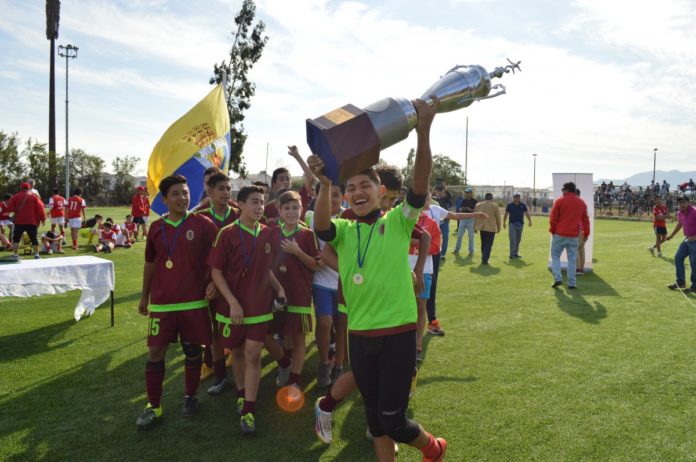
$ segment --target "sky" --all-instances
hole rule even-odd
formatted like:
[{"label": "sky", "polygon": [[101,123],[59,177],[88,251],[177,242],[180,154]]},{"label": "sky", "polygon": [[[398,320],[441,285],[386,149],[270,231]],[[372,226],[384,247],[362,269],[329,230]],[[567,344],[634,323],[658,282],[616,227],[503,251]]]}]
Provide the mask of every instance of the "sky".
[{"label": "sky", "polygon": [[[246,115],[245,160],[250,173],[286,165],[296,175],[301,170],[287,154],[287,145],[296,144],[308,156],[305,121],[349,103],[361,107],[386,97],[417,98],[455,64],[478,64],[490,71],[510,59],[521,62],[522,72],[493,81],[506,85],[507,94],[456,111],[437,115],[430,134],[433,153],[444,154],[465,165],[470,183],[533,186],[536,153],[536,187],[550,186],[553,172],[590,172],[597,178],[621,179],[653,168],[653,148],[657,148],[657,170],[693,170],[696,165],[696,1],[553,0],[385,0],[381,1],[257,0],[257,18],[266,22],[269,42],[249,77],[256,83],[256,94]],[[109,166],[115,156],[133,155],[141,158],[136,173],[145,175],[148,155],[166,129],[213,88],[208,84],[213,64],[226,58],[232,43],[234,21],[242,0],[169,1],[165,0],[63,0],[58,44],[79,46],[78,58],[69,61],[69,145],[103,157]],[[45,7],[43,1],[0,0],[0,130],[48,142],[49,41],[45,37]],[[56,58],[56,143],[61,154],[65,149],[65,59]],[[409,138],[381,152],[382,159],[402,167],[416,140],[414,132]]]}]

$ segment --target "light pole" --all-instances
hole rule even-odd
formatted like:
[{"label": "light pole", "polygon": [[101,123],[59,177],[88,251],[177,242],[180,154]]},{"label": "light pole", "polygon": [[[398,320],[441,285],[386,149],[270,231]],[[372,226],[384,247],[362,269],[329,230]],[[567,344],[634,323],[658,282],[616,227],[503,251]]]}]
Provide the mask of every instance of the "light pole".
[{"label": "light pole", "polygon": [[535,185],[536,179],[536,163],[537,155],[535,152],[533,155],[533,199],[532,203],[534,212],[536,208],[536,189]]},{"label": "light pole", "polygon": [[76,58],[77,56],[78,48],[69,44],[66,46],[60,45],[58,48],[58,54],[66,59],[66,79],[65,114],[65,122],[66,126],[65,141],[65,198],[70,198],[69,161],[68,125],[68,106],[69,102],[68,93],[68,63],[70,58]]},{"label": "light pole", "polygon": [[653,173],[652,180],[653,186],[655,182],[656,164],[656,155],[658,148],[655,148],[653,149],[654,153],[654,160]]}]

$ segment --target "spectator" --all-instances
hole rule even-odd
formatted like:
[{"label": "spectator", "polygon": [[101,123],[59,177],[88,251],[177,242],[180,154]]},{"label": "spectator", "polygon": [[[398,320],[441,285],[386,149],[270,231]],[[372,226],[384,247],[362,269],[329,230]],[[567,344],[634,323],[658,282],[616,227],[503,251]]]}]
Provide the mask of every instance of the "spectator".
[{"label": "spectator", "polygon": [[[468,233],[468,252],[469,256],[472,256],[474,252],[474,218],[468,218],[459,221],[459,226],[457,235],[457,239],[454,251],[455,255],[459,253],[463,237],[465,232]],[[478,201],[473,196],[473,192],[472,188],[468,187],[465,190],[465,195],[461,202],[457,212],[473,213],[476,205]]]},{"label": "spectator", "polygon": [[39,245],[37,233],[39,223],[44,224],[46,219],[45,206],[39,197],[31,192],[31,185],[28,183],[21,183],[21,191],[12,196],[8,204],[10,212],[14,212],[13,253],[12,259],[19,260],[18,252],[19,242],[26,231],[34,248],[34,258],[39,260]]},{"label": "spectator", "polygon": [[572,181],[563,185],[563,196],[555,201],[550,216],[550,231],[553,236],[551,247],[552,267],[554,279],[553,288],[562,285],[562,279],[560,258],[562,253],[566,250],[568,260],[567,265],[568,289],[576,289],[576,264],[579,232],[582,226],[585,241],[590,234],[589,219],[587,212],[587,207],[583,200],[576,196],[576,186]]},{"label": "spectator", "polygon": [[485,193],[485,200],[476,204],[475,208],[475,212],[482,212],[486,214],[488,218],[476,218],[475,225],[475,230],[479,232],[481,244],[482,260],[482,265],[488,265],[491,252],[495,236],[501,229],[501,221],[500,212],[498,204],[494,202],[492,193]]},{"label": "spectator", "polygon": [[689,290],[693,293],[696,293],[696,207],[690,205],[688,197],[684,196],[680,196],[677,200],[679,210],[677,214],[678,223],[672,232],[665,240],[671,240],[682,229],[685,237],[674,256],[676,275],[676,282],[668,286],[669,289],[676,290],[686,289],[686,277],[684,261],[688,256],[691,269],[691,286]]},{"label": "spectator", "polygon": [[513,196],[513,201],[507,205],[505,211],[503,219],[503,228],[505,228],[509,215],[509,231],[510,251],[509,258],[511,259],[522,258],[519,254],[519,250],[524,224],[524,218],[526,215],[530,228],[532,224],[531,216],[525,203],[521,202],[520,198],[520,194],[516,192]]},{"label": "spectator", "polygon": [[145,218],[148,208],[146,204],[147,199],[145,196],[145,188],[141,186],[136,187],[136,192],[132,197],[131,210],[131,214],[133,217],[133,222],[137,225],[134,235],[136,242],[138,238],[138,229],[142,229],[142,235],[144,240],[148,232]]},{"label": "spectator", "polygon": [[[453,198],[451,194],[447,189],[445,185],[439,185],[435,187],[433,197],[436,200],[440,207],[448,211],[452,210],[453,204]],[[449,219],[445,219],[439,222],[442,238],[441,259],[445,260],[446,252],[448,247],[449,233]]]}]

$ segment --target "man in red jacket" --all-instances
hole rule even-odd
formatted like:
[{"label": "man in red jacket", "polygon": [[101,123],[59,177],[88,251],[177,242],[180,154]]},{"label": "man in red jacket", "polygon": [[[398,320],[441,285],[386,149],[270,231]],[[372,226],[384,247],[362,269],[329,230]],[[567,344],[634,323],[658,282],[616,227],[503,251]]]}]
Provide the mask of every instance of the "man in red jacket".
[{"label": "man in red jacket", "polygon": [[562,279],[560,257],[565,249],[567,254],[567,265],[568,289],[576,289],[576,260],[578,245],[578,236],[582,228],[584,241],[586,241],[590,233],[590,227],[586,203],[576,195],[576,186],[572,181],[563,185],[563,196],[555,201],[550,216],[550,231],[553,236],[551,248],[552,268],[554,279],[553,288],[562,285]]},{"label": "man in red jacket", "polygon": [[133,217],[133,221],[136,225],[136,230],[134,234],[134,237],[137,242],[138,238],[138,230],[142,229],[143,238],[146,238],[148,232],[147,223],[145,218],[146,214],[149,214],[149,210],[146,204],[145,188],[139,185],[136,189],[136,193],[132,196],[131,213]]},{"label": "man in red jacket", "polygon": [[37,232],[39,223],[44,224],[46,219],[45,206],[39,197],[31,192],[31,185],[28,183],[22,183],[20,192],[16,193],[8,202],[9,210],[14,213],[13,254],[13,259],[19,259],[18,254],[19,243],[25,231],[28,235],[34,248],[34,258],[39,259],[39,244],[37,236]]}]

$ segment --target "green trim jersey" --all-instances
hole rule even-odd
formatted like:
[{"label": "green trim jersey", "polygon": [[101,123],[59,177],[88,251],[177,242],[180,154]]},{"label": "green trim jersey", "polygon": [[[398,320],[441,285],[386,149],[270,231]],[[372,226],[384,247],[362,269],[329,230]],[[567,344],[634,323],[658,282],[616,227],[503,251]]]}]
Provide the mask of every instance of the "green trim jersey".
[{"label": "green trim jersey", "polygon": [[412,233],[421,209],[412,207],[405,202],[387,212],[371,224],[347,219],[332,219],[336,229],[336,236],[330,243],[336,250],[339,257],[339,272],[343,291],[348,309],[348,327],[351,332],[390,330],[404,326],[415,325],[417,318],[417,308],[408,256]]}]

